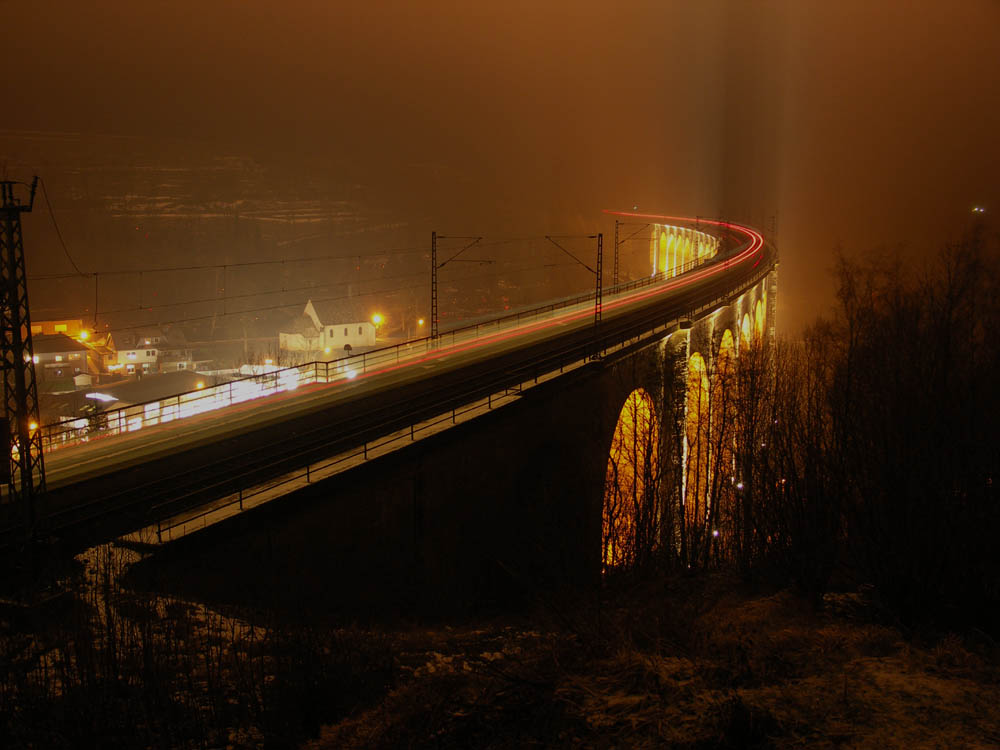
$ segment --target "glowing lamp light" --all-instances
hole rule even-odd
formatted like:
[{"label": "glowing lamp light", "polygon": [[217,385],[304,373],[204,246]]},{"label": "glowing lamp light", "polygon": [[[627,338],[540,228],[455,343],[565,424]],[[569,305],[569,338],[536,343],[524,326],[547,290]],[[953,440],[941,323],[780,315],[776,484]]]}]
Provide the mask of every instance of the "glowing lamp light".
[{"label": "glowing lamp light", "polygon": [[32,359],[33,363],[38,364],[40,360],[38,355],[33,355]]},{"label": "glowing lamp light", "polygon": [[29,431],[33,431],[37,430],[38,426],[39,425],[35,422],[33,421],[29,423]]},{"label": "glowing lamp light", "polygon": [[738,482],[740,483],[737,483],[736,488],[741,490],[744,488],[744,484],[742,482]]},{"label": "glowing lamp light", "polygon": [[354,379],[357,375],[357,374],[356,370],[351,369],[346,372],[346,378],[349,379]]},{"label": "glowing lamp light", "polygon": [[418,326],[423,326],[425,322],[423,318],[419,318],[417,322]]},{"label": "glowing lamp light", "polygon": [[271,365],[273,364],[273,360],[271,359],[265,359],[265,365]]},{"label": "glowing lamp light", "polygon": [[331,353],[331,349],[330,347],[326,347],[324,350],[325,355],[326,354],[330,354]]},{"label": "glowing lamp light", "polygon": [[372,321],[375,326],[378,326],[382,324],[384,320],[383,316],[379,313],[372,314]]},{"label": "glowing lamp light", "polygon": [[200,381],[199,380],[196,384],[196,388],[199,389],[205,388],[204,387],[204,382]]},{"label": "glowing lamp light", "polygon": [[84,341],[88,339],[89,337],[89,332],[86,330],[81,330],[79,334],[79,338]]}]

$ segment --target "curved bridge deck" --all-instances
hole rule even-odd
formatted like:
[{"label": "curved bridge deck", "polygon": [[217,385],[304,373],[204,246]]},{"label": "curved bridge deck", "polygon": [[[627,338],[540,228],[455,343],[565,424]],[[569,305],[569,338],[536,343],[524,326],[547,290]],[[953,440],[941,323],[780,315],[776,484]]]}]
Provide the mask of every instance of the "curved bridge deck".
[{"label": "curved bridge deck", "polygon": [[[614,350],[668,331],[721,305],[761,279],[774,266],[775,252],[756,231],[739,225],[721,224],[721,229],[739,239],[716,257],[676,276],[658,275],[604,291],[600,325],[594,325],[594,294],[441,335],[437,340],[422,340],[338,362],[311,364],[311,382],[281,393],[99,439],[53,450],[46,457],[49,491],[39,511],[41,533],[92,541],[94,536],[116,536],[207,505],[240,501],[251,489],[329,461],[331,456],[367,454],[369,444],[466,408]],[[17,538],[16,526],[9,523],[0,543]],[[680,223],[675,217],[639,217]]]}]

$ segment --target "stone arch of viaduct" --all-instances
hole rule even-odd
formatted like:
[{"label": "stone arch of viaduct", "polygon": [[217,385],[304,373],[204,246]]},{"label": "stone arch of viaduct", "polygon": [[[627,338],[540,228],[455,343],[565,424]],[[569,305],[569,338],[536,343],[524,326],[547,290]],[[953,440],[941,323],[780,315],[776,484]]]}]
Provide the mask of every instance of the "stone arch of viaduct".
[{"label": "stone arch of viaduct", "polygon": [[335,611],[372,610],[441,611],[482,607],[497,599],[532,596],[541,588],[598,580],[602,566],[602,514],[609,451],[623,404],[640,387],[652,397],[661,425],[678,405],[670,378],[686,378],[692,357],[717,358],[727,330],[735,341],[749,334],[773,336],[777,273],[773,271],[729,303],[673,330],[526,390],[515,402],[325,481],[318,482],[278,502],[254,509],[173,545],[136,567],[136,576],[150,576],[188,594],[216,599]]}]

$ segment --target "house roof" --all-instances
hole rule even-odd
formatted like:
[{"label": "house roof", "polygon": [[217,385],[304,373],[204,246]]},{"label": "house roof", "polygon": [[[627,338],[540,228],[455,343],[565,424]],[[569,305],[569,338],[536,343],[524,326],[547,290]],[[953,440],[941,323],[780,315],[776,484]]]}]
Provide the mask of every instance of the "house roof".
[{"label": "house roof", "polygon": [[[370,320],[369,304],[360,297],[349,297],[344,299],[324,300],[307,303],[307,308],[311,304],[322,326],[366,322]],[[304,311],[303,315],[308,315],[308,311]]]},{"label": "house roof", "polygon": [[[188,339],[184,332],[178,325],[166,325],[161,327],[150,326],[118,331],[115,335],[117,339],[121,341],[122,348],[131,349],[138,349],[150,347],[171,348],[183,348]],[[155,344],[153,339],[159,339]]]},{"label": "house roof", "polygon": [[310,337],[315,337],[319,330],[315,325],[311,317],[303,313],[286,326],[281,330],[286,333],[297,334],[301,334]]},{"label": "house roof", "polygon": [[199,381],[206,387],[216,384],[214,378],[186,370],[160,374],[146,375],[140,378],[132,378],[107,385],[93,387],[87,392],[100,392],[112,397],[118,401],[117,407],[127,404],[135,404],[158,400],[170,396],[196,390]]},{"label": "house roof", "polygon": [[82,343],[61,333],[55,334],[39,334],[32,336],[32,346],[34,354],[45,354],[67,352],[85,351],[90,351],[89,347]]}]

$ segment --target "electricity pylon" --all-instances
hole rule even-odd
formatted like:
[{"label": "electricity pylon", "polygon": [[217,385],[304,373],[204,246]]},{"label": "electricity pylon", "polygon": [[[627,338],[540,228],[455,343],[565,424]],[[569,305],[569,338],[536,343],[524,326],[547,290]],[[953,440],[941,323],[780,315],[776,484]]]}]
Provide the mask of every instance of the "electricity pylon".
[{"label": "electricity pylon", "polygon": [[0,448],[7,456],[0,456],[0,483],[6,482],[6,502],[21,504],[26,533],[33,535],[36,521],[36,503],[45,490],[45,477],[28,299],[20,214],[32,211],[38,180],[36,176],[31,184],[28,202],[24,205],[15,195],[15,185],[24,184],[11,181],[0,181],[0,288],[2,295],[0,302],[0,355],[2,359],[4,390],[4,411],[0,416]]}]

